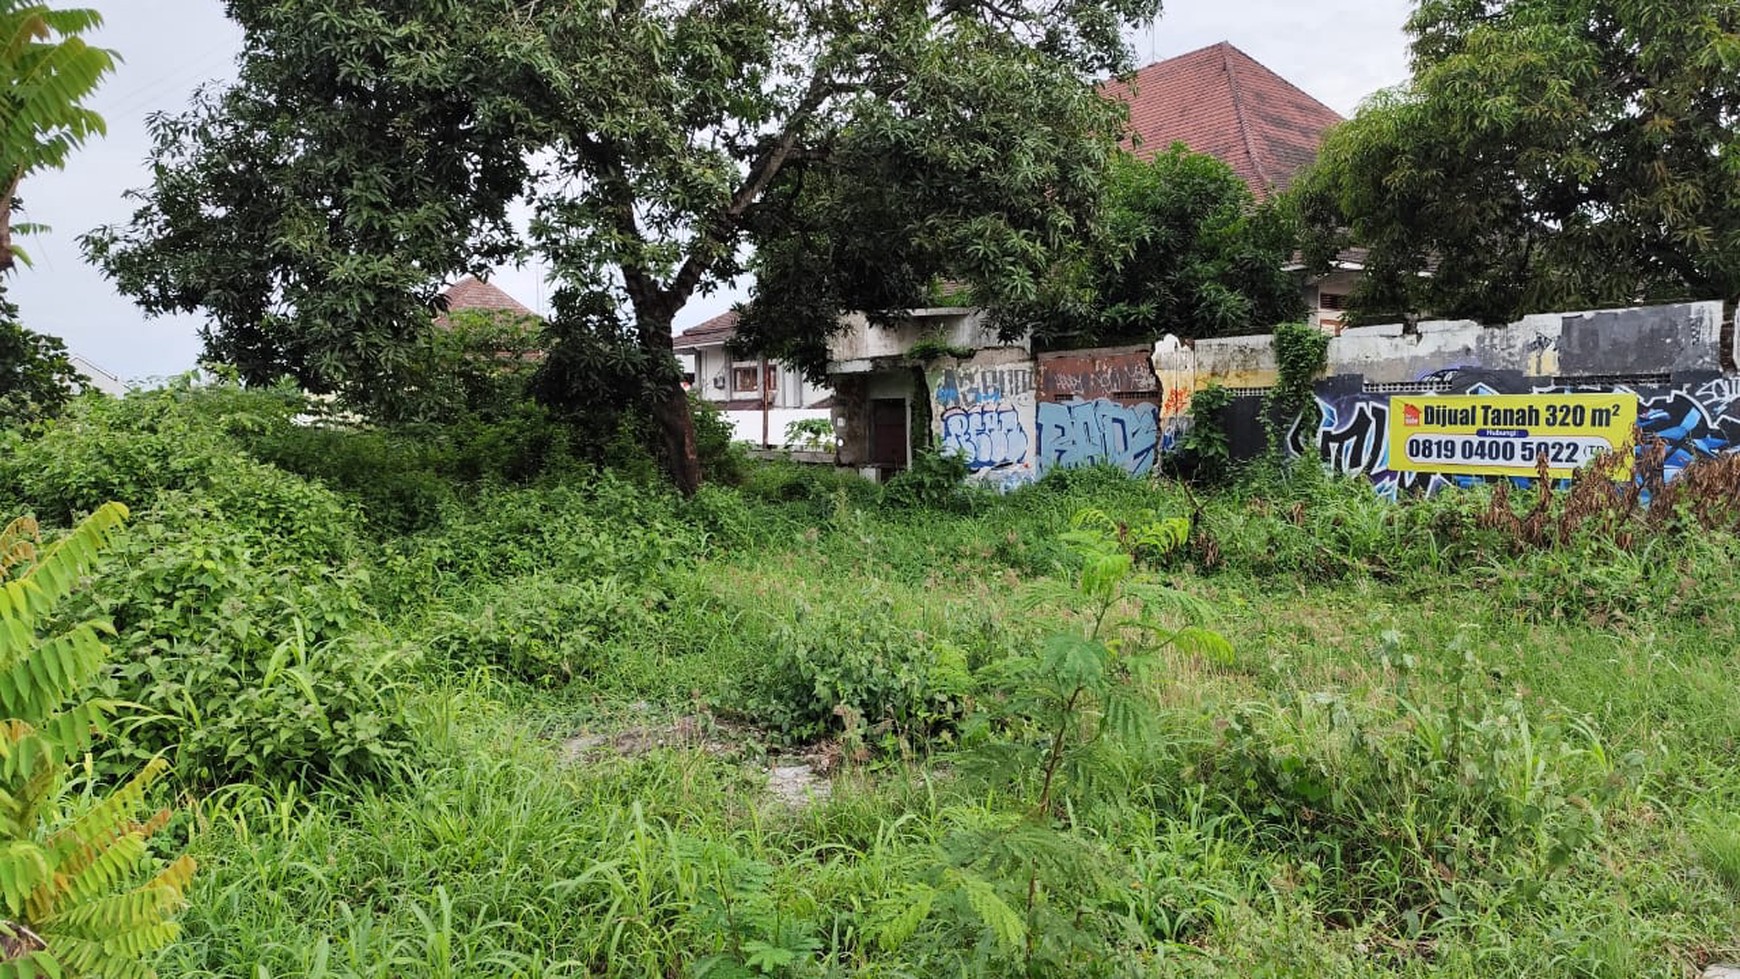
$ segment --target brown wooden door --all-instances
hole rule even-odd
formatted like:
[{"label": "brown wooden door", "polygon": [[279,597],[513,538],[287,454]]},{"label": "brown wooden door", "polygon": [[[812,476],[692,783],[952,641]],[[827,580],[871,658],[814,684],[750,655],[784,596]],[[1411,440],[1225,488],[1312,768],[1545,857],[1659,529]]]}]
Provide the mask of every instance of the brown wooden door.
[{"label": "brown wooden door", "polygon": [[909,417],[906,402],[902,399],[872,399],[870,403],[871,438],[870,461],[872,465],[901,469],[907,465],[909,441],[908,427]]}]

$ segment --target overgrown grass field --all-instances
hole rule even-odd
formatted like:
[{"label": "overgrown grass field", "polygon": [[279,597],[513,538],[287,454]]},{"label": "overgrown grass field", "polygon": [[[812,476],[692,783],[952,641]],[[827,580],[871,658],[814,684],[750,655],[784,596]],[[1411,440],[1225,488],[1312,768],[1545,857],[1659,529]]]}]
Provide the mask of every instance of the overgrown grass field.
[{"label": "overgrown grass field", "polygon": [[[887,492],[849,477],[769,463],[685,502],[644,478],[567,462],[552,430],[524,419],[478,432],[356,433],[298,427],[286,397],[189,387],[79,404],[65,420],[5,439],[0,505],[59,526],[113,498],[135,514],[81,600],[116,627],[102,693],[138,705],[89,759],[88,778],[112,778],[160,752],[173,764],[175,820],[158,846],[197,858],[182,935],[158,963],[163,976],[1681,976],[1740,953],[1740,654],[1732,595],[1740,553],[1730,511],[1674,502],[1652,517],[1580,518],[1481,490],[1396,505],[1313,472],[1268,469],[1214,491],[1096,471],[1067,473],[1001,498],[956,489],[938,462]],[[770,791],[768,770],[802,764],[816,777],[798,793]]]}]

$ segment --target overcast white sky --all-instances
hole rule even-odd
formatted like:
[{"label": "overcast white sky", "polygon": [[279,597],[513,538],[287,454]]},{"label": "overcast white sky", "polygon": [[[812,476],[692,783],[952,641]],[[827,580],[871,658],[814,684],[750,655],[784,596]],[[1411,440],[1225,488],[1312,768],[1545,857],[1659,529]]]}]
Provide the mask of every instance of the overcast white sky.
[{"label": "overcast white sky", "polygon": [[[37,264],[13,274],[7,288],[28,327],[63,337],[72,350],[128,380],[174,375],[194,366],[200,351],[196,320],[184,317],[148,320],[80,257],[75,236],[97,226],[124,221],[133,208],[122,192],[148,183],[146,117],[152,111],[181,109],[198,83],[230,78],[241,37],[215,0],[84,0],[80,5],[101,9],[107,21],[96,42],[120,52],[125,61],[91,103],[109,122],[109,134],[74,155],[65,172],[34,176],[19,189],[28,209],[25,219],[52,225],[53,231],[23,241]],[[1164,14],[1154,26],[1130,36],[1141,64],[1227,39],[1342,114],[1349,114],[1366,95],[1406,78],[1406,54],[1401,26],[1411,6],[1410,0],[1168,0]],[[548,290],[538,267],[500,269],[493,281],[528,305],[546,313]],[[695,299],[676,319],[681,328],[726,310],[744,294],[738,287]]]}]

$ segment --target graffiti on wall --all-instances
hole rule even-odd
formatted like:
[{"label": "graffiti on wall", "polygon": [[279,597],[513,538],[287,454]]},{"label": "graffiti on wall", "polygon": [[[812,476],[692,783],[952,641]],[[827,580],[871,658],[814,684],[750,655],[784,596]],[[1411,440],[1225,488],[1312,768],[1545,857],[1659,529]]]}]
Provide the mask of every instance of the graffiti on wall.
[{"label": "graffiti on wall", "polygon": [[942,416],[941,451],[945,454],[956,454],[966,459],[970,472],[1026,465],[1028,461],[1028,436],[1021,424],[1018,409],[1007,403],[994,403],[944,409]]},{"label": "graffiti on wall", "polygon": [[1103,462],[1115,465],[1134,475],[1144,475],[1154,466],[1159,449],[1159,410],[1154,404],[1142,403],[1127,406],[1105,398],[1089,401],[1040,403],[1036,410],[1041,468],[1085,466]]},{"label": "graffiti on wall", "polygon": [[[1694,386],[1676,388],[1648,386],[1633,388],[1622,385],[1595,390],[1623,390],[1639,397],[1638,426],[1643,435],[1666,442],[1667,454],[1664,460],[1664,476],[1671,480],[1692,461],[1740,450],[1740,378],[1725,376],[1715,378]],[[1588,386],[1567,385],[1540,389],[1541,393],[1552,393],[1593,390]]]},{"label": "graffiti on wall", "polygon": [[1171,451],[1189,430],[1191,421],[1189,413],[1190,403],[1196,387],[1196,361],[1194,349],[1186,345],[1174,335],[1168,333],[1155,343],[1151,356],[1151,361],[1158,389],[1161,396],[1159,413],[1160,449],[1162,453]]},{"label": "graffiti on wall", "polygon": [[[1638,428],[1644,436],[1662,440],[1668,446],[1663,475],[1671,481],[1692,461],[1740,450],[1740,378],[1725,376],[1683,386],[1631,386],[1622,384],[1529,386],[1513,393],[1542,394],[1619,391],[1639,399]],[[1319,394],[1317,400],[1321,421],[1312,431],[1296,424],[1286,443],[1294,456],[1314,454],[1330,469],[1339,473],[1366,477],[1384,497],[1436,492],[1447,487],[1472,485],[1482,478],[1392,471],[1388,466],[1388,394]],[[1483,382],[1468,383],[1455,393],[1494,394],[1502,392]]]},{"label": "graffiti on wall", "polygon": [[1025,396],[1031,396],[1034,390],[1033,369],[1028,363],[1003,366],[986,367],[964,366],[944,370],[933,391],[937,404],[944,406],[967,406],[984,403],[1010,401]]},{"label": "graffiti on wall", "polygon": [[1436,474],[1392,471],[1388,466],[1389,395],[1357,395],[1317,397],[1319,423],[1313,431],[1296,422],[1286,444],[1295,457],[1313,453],[1331,470],[1340,474],[1363,476],[1371,482],[1380,495],[1390,498],[1423,491],[1430,493],[1465,477],[1447,477]]},{"label": "graffiti on wall", "polygon": [[1042,384],[1045,395],[1055,399],[1088,399],[1108,396],[1123,392],[1156,392],[1156,379],[1145,348],[1139,352],[1118,356],[1098,356],[1096,351],[1078,352],[1067,355],[1052,355],[1042,362]]},{"label": "graffiti on wall", "polygon": [[967,463],[971,479],[1006,491],[1037,479],[1031,427],[1034,374],[1030,363],[991,366],[966,364],[948,368],[933,376],[932,391],[940,453],[961,456]]}]

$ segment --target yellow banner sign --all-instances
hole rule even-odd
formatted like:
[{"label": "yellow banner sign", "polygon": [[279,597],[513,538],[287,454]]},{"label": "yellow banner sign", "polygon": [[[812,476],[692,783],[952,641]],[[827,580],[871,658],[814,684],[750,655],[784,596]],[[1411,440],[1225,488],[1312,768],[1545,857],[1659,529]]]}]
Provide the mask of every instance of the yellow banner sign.
[{"label": "yellow banner sign", "polygon": [[[1388,429],[1389,469],[1393,471],[1475,475],[1532,476],[1537,473],[1537,460],[1546,456],[1550,476],[1566,477],[1598,456],[1630,443],[1637,416],[1637,397],[1626,392],[1528,395],[1400,395],[1391,397]],[[1614,474],[1628,478],[1629,465]]]}]

